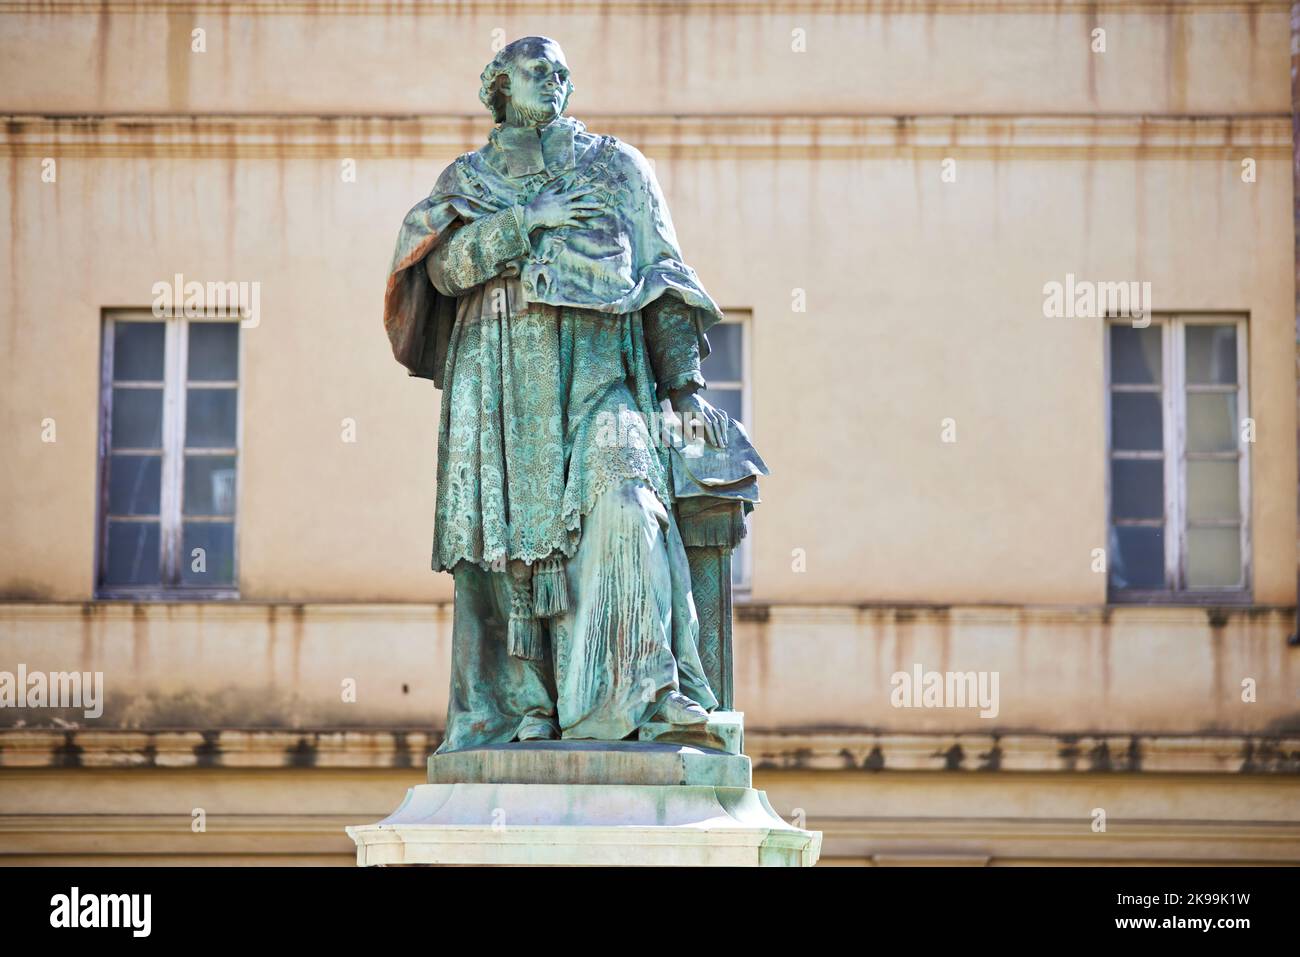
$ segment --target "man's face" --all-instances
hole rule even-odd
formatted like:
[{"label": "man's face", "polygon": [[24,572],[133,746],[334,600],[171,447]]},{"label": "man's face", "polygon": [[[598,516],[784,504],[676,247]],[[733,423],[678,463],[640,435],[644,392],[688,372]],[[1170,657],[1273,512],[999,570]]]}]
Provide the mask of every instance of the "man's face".
[{"label": "man's face", "polygon": [[569,71],[562,51],[557,44],[546,42],[529,42],[521,48],[515,59],[509,87],[511,104],[520,116],[534,122],[552,120],[560,114],[570,92]]}]

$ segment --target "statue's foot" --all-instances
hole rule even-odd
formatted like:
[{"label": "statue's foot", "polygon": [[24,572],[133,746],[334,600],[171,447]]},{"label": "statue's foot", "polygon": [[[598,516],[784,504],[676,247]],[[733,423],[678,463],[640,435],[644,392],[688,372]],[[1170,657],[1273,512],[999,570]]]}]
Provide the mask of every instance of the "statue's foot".
[{"label": "statue's foot", "polygon": [[519,742],[543,740],[554,740],[559,738],[559,732],[550,721],[544,719],[528,718],[518,732],[516,738]]},{"label": "statue's foot", "polygon": [[694,725],[708,722],[708,714],[702,706],[680,692],[673,691],[666,695],[651,720],[664,721],[674,725]]}]

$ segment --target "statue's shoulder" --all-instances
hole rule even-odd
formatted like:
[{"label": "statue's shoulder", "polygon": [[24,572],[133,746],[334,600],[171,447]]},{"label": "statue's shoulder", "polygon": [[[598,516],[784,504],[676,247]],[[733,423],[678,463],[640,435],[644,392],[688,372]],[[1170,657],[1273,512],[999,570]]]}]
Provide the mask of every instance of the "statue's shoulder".
[{"label": "statue's shoulder", "polygon": [[433,190],[433,194],[462,191],[469,171],[471,162],[476,153],[481,153],[483,150],[466,152],[460,155],[443,169],[436,181]]},{"label": "statue's shoulder", "polygon": [[644,155],[634,146],[612,135],[595,135],[585,132],[575,135],[575,154],[582,155],[585,150],[578,145],[581,136],[587,148],[594,151],[591,155],[609,172],[629,176],[637,180],[653,180],[654,176],[653,168]]},{"label": "statue's shoulder", "polygon": [[652,166],[645,156],[633,145],[613,137],[608,138],[612,140],[611,159],[611,168],[630,174],[642,180],[654,180],[655,175]]}]

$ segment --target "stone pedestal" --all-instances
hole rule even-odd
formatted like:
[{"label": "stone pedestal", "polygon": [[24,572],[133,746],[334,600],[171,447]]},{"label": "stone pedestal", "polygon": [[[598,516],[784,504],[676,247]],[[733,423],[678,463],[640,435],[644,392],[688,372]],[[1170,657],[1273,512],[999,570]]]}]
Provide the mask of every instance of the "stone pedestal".
[{"label": "stone pedestal", "polygon": [[709,714],[708,723],[684,726],[673,725],[666,722],[652,721],[638,729],[638,741],[682,744],[739,755],[743,753],[743,712],[731,711],[717,711]]},{"label": "stone pedestal", "polygon": [[752,789],[750,759],[742,754],[656,740],[628,742],[559,741],[515,743],[434,755],[429,758],[429,783],[411,788],[401,806],[381,823],[346,828],[358,847],[358,865],[438,865],[442,864],[517,865],[811,866],[820,853],[821,834],[792,827],[773,811],[763,792]]}]

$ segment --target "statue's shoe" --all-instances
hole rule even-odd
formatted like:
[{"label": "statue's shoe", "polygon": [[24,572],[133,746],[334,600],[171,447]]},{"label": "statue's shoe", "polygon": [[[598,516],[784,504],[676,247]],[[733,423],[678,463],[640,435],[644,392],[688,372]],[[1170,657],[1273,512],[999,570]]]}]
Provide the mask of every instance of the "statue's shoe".
[{"label": "statue's shoe", "polygon": [[674,725],[694,725],[708,722],[708,714],[702,706],[682,693],[674,691],[669,693],[663,700],[651,720],[664,721]]},{"label": "statue's shoe", "polygon": [[540,740],[555,740],[560,737],[559,732],[551,722],[543,719],[528,718],[516,735],[516,740],[522,742]]}]

